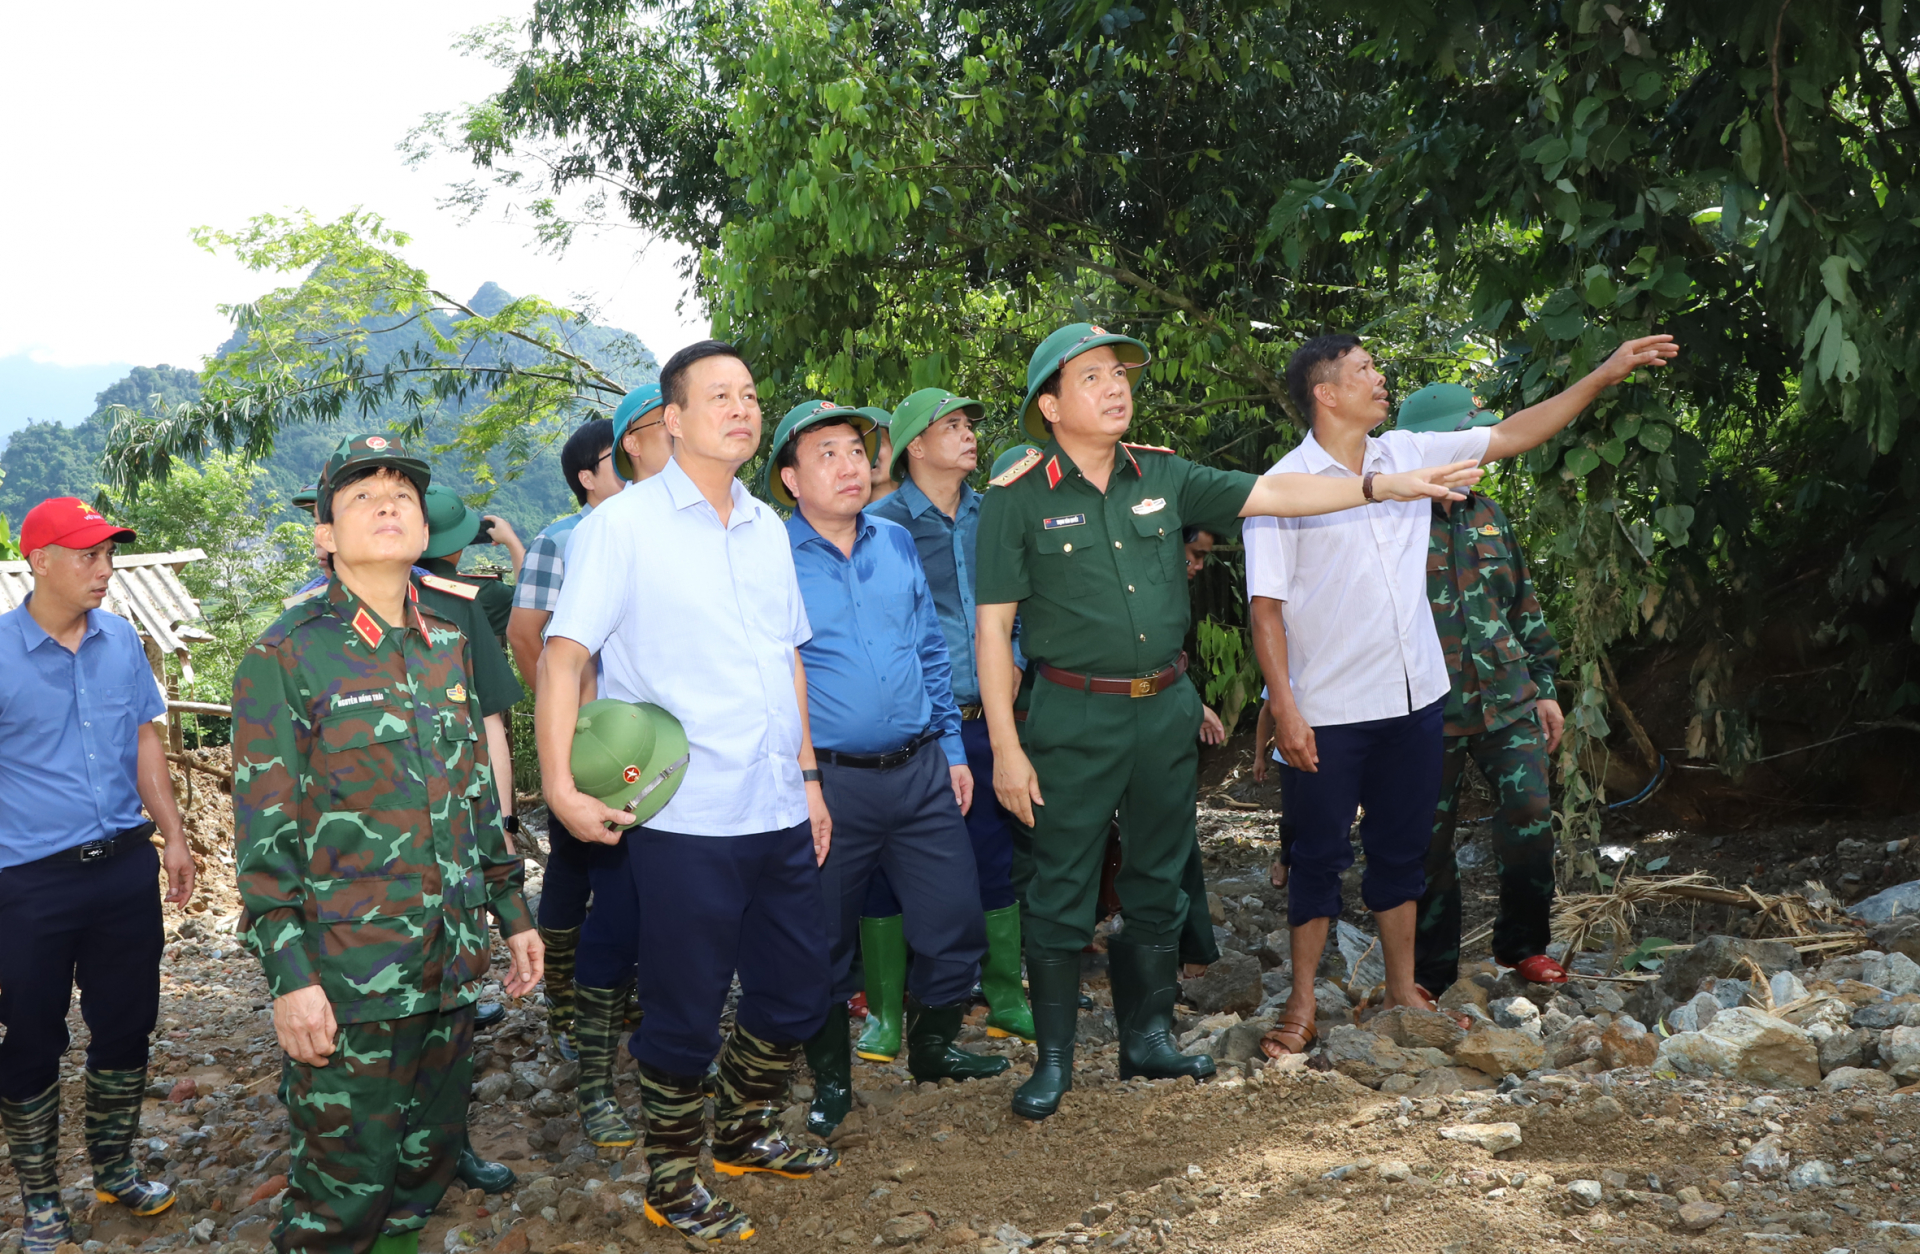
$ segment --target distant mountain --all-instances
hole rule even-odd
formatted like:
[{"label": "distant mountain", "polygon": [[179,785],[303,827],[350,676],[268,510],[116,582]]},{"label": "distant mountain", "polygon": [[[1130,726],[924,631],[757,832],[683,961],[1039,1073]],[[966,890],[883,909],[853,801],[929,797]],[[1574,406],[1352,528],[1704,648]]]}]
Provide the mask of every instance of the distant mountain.
[{"label": "distant mountain", "polygon": [[0,357],[0,441],[32,420],[76,421],[89,411],[88,399],[128,371],[127,362],[66,366],[34,360],[27,352]]},{"label": "distant mountain", "polygon": [[[93,414],[75,426],[38,421],[12,433],[0,454],[0,510],[16,522],[28,507],[47,496],[74,495],[90,500],[97,490],[101,461],[112,424],[104,412],[112,403],[146,409],[156,395],[170,405],[199,397],[200,385],[195,372],[164,366],[138,367],[96,395]],[[499,484],[485,508],[508,519],[525,540],[548,522],[576,508],[559,470],[558,445],[567,431],[592,414],[583,406],[579,413],[556,415],[550,425],[555,438],[517,479]],[[266,480],[284,504],[293,492],[313,482],[326,456],[346,433],[405,420],[398,412],[369,421],[353,416],[333,424],[291,427],[281,431],[274,453],[262,461]],[[561,328],[572,350],[601,365],[609,376],[630,387],[657,376],[658,364],[643,344],[628,332],[592,324],[574,324]],[[460,422],[465,407],[449,409],[428,418],[425,445],[447,442]],[[477,482],[449,457],[435,467],[435,480],[465,495],[476,492]],[[467,303],[480,315],[492,315],[514,298],[493,282],[486,282]],[[509,360],[533,361],[537,350],[515,342],[505,352]],[[496,457],[491,464],[496,478],[505,478],[504,458]],[[408,345],[397,337],[387,349],[395,354]],[[237,332],[219,351],[223,354],[237,345]],[[442,318],[443,329],[456,319]]]}]

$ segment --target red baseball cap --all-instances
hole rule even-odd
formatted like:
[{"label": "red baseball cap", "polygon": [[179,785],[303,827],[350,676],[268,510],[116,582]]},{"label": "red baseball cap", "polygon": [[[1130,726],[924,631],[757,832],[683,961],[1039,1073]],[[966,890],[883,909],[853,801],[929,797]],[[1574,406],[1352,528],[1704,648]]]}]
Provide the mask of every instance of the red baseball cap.
[{"label": "red baseball cap", "polygon": [[75,497],[55,497],[41,502],[28,511],[20,527],[19,546],[23,554],[29,556],[39,548],[52,544],[74,549],[88,549],[106,540],[129,541],[136,539],[136,532],[109,522],[99,513]]}]

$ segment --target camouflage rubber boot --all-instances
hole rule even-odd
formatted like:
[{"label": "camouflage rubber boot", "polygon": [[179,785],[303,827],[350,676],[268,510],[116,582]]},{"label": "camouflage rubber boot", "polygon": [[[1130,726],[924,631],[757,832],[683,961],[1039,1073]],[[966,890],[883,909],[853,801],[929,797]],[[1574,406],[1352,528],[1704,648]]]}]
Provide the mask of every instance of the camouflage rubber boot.
[{"label": "camouflage rubber boot", "polygon": [[633,1146],[639,1139],[616,1098],[614,1077],[617,1054],[627,996],[627,988],[603,989],[574,984],[573,1029],[578,1048],[579,1073],[577,1102],[585,1138],[599,1148],[621,1148]]},{"label": "camouflage rubber boot", "polygon": [[146,1067],[127,1070],[85,1071],[85,1139],[94,1170],[94,1190],[99,1201],[122,1203],[136,1216],[151,1216],[165,1211],[176,1199],[171,1187],[141,1177],[132,1154],[132,1144],[137,1135],[147,1075]]},{"label": "camouflage rubber boot", "polygon": [[648,1170],[643,1214],[655,1225],[669,1227],[687,1238],[704,1241],[751,1238],[755,1231],[749,1218],[726,1200],[709,1194],[698,1176],[699,1154],[705,1131],[705,1100],[700,1077],[671,1075],[642,1064],[638,1068],[645,1128],[644,1159]]},{"label": "camouflage rubber boot", "polygon": [[0,1099],[0,1125],[4,1126],[12,1162],[22,1190],[24,1209],[24,1254],[53,1254],[61,1245],[74,1241],[71,1219],[60,1200],[57,1161],[60,1091],[57,1083],[35,1097],[19,1102]]},{"label": "camouflage rubber boot", "polygon": [[540,926],[539,931],[545,950],[544,980],[548,1007],[547,1022],[556,1051],[567,1061],[577,1058],[574,1036],[576,1015],[574,973],[581,928],[551,929]]},{"label": "camouflage rubber boot", "polygon": [[715,1121],[712,1151],[715,1170],[729,1176],[763,1171],[799,1180],[835,1164],[839,1156],[831,1148],[795,1146],[786,1141],[776,1122],[787,1094],[794,1046],[774,1046],[736,1025],[719,1057],[715,1101]]}]

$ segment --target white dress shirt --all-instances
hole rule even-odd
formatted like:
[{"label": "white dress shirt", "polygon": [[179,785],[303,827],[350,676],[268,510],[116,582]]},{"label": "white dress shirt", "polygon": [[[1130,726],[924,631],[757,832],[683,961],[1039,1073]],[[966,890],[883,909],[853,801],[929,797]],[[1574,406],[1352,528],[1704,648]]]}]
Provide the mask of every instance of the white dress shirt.
[{"label": "white dress shirt", "polygon": [[794,650],[811,637],[786,529],[773,510],[734,481],[726,526],[675,459],[662,472],[607,499],[577,526],[569,544],[564,586],[546,634],[571,639],[601,656],[600,696],[660,705],[683,723],[691,755],[680,790],[645,827],[699,836],[735,836],[786,829],[808,818],[798,758],[802,730],[794,679]]},{"label": "white dress shirt", "polygon": [[[1427,597],[1426,568],[1432,512],[1431,501],[1379,502],[1314,517],[1247,519],[1243,531],[1249,596],[1282,600],[1291,691],[1308,725],[1318,727],[1403,716],[1446,696],[1451,686]],[[1413,433],[1394,430],[1366,441],[1363,470],[1394,473],[1485,457],[1492,429],[1482,427],[1456,433]],[[1269,471],[1355,477],[1309,435]]]}]

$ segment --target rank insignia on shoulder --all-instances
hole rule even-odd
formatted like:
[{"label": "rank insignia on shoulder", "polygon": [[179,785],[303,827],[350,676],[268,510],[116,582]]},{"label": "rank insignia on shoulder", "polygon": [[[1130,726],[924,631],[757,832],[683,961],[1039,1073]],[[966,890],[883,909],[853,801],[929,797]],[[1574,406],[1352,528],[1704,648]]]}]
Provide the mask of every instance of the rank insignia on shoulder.
[{"label": "rank insignia on shoulder", "polygon": [[1478,530],[1481,535],[1490,537],[1500,535],[1500,530],[1496,525],[1490,524],[1484,524]]},{"label": "rank insignia on shoulder", "polygon": [[282,599],[283,608],[290,609],[313,599],[326,591],[326,586],[322,584]]},{"label": "rank insignia on shoulder", "polygon": [[446,695],[449,701],[457,704],[466,703],[468,693],[463,684],[457,683],[446,690]]},{"label": "rank insignia on shoulder", "polygon": [[1083,513],[1043,519],[1043,529],[1050,530],[1081,525],[1085,524],[1087,516]]},{"label": "rank insignia on shoulder", "polygon": [[1042,453],[1037,449],[1029,449],[1022,457],[1000,474],[992,477],[989,482],[990,487],[1005,487],[1015,482],[1041,461]]},{"label": "rank insignia on shoulder", "polygon": [[1131,507],[1131,512],[1137,515],[1145,515],[1157,512],[1163,509],[1166,503],[1165,498],[1149,498],[1141,501]]},{"label": "rank insignia on shoulder", "polygon": [[436,575],[429,574],[420,577],[420,583],[424,586],[471,601],[477,597],[478,590],[476,586]]},{"label": "rank insignia on shoulder", "polygon": [[1174,454],[1175,450],[1168,447],[1121,441],[1123,447],[1138,450]]},{"label": "rank insignia on shoulder", "polygon": [[357,634],[365,641],[369,648],[377,649],[384,637],[384,631],[363,606],[357,611],[350,624]]}]

